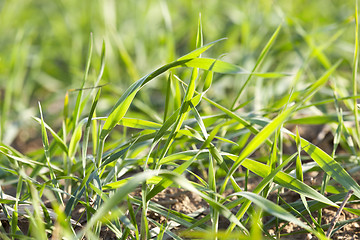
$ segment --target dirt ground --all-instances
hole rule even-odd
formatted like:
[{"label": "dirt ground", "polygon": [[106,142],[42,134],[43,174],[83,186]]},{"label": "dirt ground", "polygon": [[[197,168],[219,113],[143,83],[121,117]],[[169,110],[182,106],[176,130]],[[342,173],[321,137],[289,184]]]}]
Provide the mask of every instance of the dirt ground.
[{"label": "dirt ground", "polygon": [[[161,205],[167,209],[171,209],[191,216],[197,219],[200,219],[209,213],[209,205],[199,196],[191,192],[182,189],[174,188],[168,188],[157,195],[151,200]],[[338,230],[331,238],[335,240],[353,239],[355,240],[360,239],[360,226],[359,222],[353,222]],[[86,224],[86,220],[83,216],[84,208],[79,204],[74,211],[72,217],[78,224],[77,230]],[[322,224],[330,223],[336,212],[336,208],[328,208],[323,210]],[[299,240],[302,239],[317,239],[309,233],[303,233],[301,234],[293,234],[280,238],[283,239]],[[281,232],[282,234],[291,233],[295,233],[302,230],[292,223],[289,223],[285,226],[279,225],[283,228]],[[167,221],[166,216],[161,216],[149,210],[148,217],[159,223],[163,223]],[[101,234],[102,239],[116,239],[116,237],[108,228],[103,227]],[[338,221],[340,221],[353,219],[359,217],[351,213],[343,211]],[[19,220],[19,225],[22,231],[26,233],[28,229],[28,219],[21,217]],[[228,226],[229,222],[226,218],[221,217],[219,227],[224,229]],[[182,227],[177,224],[173,223],[171,225],[172,231],[177,232],[184,230]],[[1,221],[6,231],[9,231],[9,225],[6,220],[2,219]],[[360,208],[360,204],[346,205],[352,208]],[[284,193],[284,198],[288,199],[296,196],[291,196],[287,193]],[[151,226],[154,235],[156,235],[156,230],[153,224]],[[235,207],[232,211],[235,215],[239,207]],[[140,192],[136,192],[131,195],[139,196]],[[268,231],[274,233],[273,228]]]},{"label": "dirt ground", "polygon": [[[167,209],[171,209],[191,216],[198,219],[209,214],[209,206],[201,197],[191,192],[182,189],[174,188],[167,188],[152,199],[152,201],[161,205]],[[332,140],[332,136],[326,127],[320,126],[310,126],[309,128],[305,127],[300,128],[300,135],[309,140],[327,152],[331,152]],[[335,240],[354,239],[360,239],[360,222],[353,222],[338,230],[331,238]],[[29,144],[27,148],[23,148],[30,139],[22,139],[18,138],[15,142],[15,148],[25,152],[38,148],[41,143],[32,141],[35,144]],[[84,208],[79,204],[74,211],[72,218],[78,220],[78,228],[86,224],[86,220],[82,217]],[[323,210],[322,224],[327,224],[334,218],[336,211],[334,208],[328,208]],[[309,233],[303,233],[301,234],[294,234],[282,237],[281,239],[289,239],[293,240],[308,239],[317,239]],[[322,178],[322,174],[316,175],[307,174],[305,177],[307,184],[319,184]],[[292,233],[302,230],[292,223],[287,223],[283,228],[281,234]],[[149,211],[147,216],[159,223],[163,223],[167,221],[166,216],[161,216],[153,212]],[[102,239],[116,239],[113,233],[104,226],[101,233]],[[343,211],[340,216],[339,221],[354,219],[360,217],[348,212]],[[283,197],[291,202],[299,198],[298,194],[291,192],[285,192]],[[24,218],[19,218],[19,226],[26,234],[28,227],[28,220]],[[249,182],[248,189],[251,191],[258,183],[262,179],[254,178]],[[221,217],[220,222],[220,228],[225,229],[229,223],[227,219]],[[9,225],[5,218],[0,218],[1,222],[5,230],[9,230]],[[182,231],[182,228],[173,222],[171,226],[175,232]],[[360,204],[348,204],[347,207],[360,209]],[[5,193],[14,196],[13,189],[3,189]],[[140,197],[140,190],[130,195]],[[237,207],[232,210],[234,215],[239,208]],[[293,151],[292,146],[288,146],[288,151]],[[356,178],[357,182],[360,182],[360,174]],[[151,229],[156,230],[153,224]],[[275,231],[269,230],[270,233]],[[231,195],[231,192],[226,193]]]}]

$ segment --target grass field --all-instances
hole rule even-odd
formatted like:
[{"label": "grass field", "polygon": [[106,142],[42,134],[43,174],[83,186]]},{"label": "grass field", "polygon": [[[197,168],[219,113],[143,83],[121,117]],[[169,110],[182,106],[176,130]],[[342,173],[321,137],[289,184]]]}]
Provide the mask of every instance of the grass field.
[{"label": "grass field", "polygon": [[[360,135],[358,101],[358,1],[264,1],[209,0],[205,1],[125,0],[121,1],[16,0],[0,2],[0,239],[306,239],[340,239],[360,236],[359,171]],[[342,218],[331,223],[338,209]]]}]

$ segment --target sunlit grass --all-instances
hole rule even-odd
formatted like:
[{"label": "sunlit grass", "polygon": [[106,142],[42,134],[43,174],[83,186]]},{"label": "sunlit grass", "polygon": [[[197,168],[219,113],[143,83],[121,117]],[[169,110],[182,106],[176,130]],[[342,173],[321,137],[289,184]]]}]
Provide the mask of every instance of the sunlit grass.
[{"label": "sunlit grass", "polygon": [[[1,214],[0,237],[4,239],[82,239],[97,239],[103,236],[105,226],[114,238],[123,239],[261,239],[279,239],[286,234],[281,230],[291,223],[299,227],[292,234],[309,233],[323,240],[329,226],[321,220],[323,208],[339,208],[348,191],[354,192],[349,202],[356,203],[360,197],[360,187],[354,177],[358,170],[359,134],[357,118],[358,13],[353,4],[337,4],[324,1],[292,2],[280,1],[273,5],[265,1],[250,1],[240,4],[235,1],[212,1],[95,1],[90,4],[83,1],[37,2],[20,1],[6,2],[0,6],[0,43],[5,47],[0,50],[0,142],[0,194]],[[152,200],[156,195],[170,187],[193,192],[206,202],[205,210],[196,216],[169,209]],[[316,126],[326,125],[333,137],[328,149],[323,149],[298,130],[308,124]],[[325,174],[320,185],[311,184],[304,178],[313,171]],[[153,212],[165,218],[166,222],[158,222],[150,217]],[[339,225],[351,224],[359,218],[340,220]],[[360,210],[345,207],[345,211],[360,216]],[[285,199],[284,192],[294,195],[297,200]],[[37,149],[26,147],[32,142],[37,143]],[[84,209],[80,215],[74,214],[80,206]],[[297,125],[296,131],[290,131],[291,124]],[[225,218],[229,222],[225,227],[221,223]]]}]

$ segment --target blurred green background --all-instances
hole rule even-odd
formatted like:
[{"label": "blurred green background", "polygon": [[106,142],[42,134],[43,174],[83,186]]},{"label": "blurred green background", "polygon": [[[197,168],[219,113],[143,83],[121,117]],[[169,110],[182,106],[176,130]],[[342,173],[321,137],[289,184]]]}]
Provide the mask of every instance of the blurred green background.
[{"label": "blurred green background", "polygon": [[[38,136],[40,132],[39,127],[30,117],[38,115],[38,100],[42,104],[46,121],[52,125],[60,126],[64,99],[66,91],[80,87],[84,73],[90,34],[94,36],[94,51],[87,88],[93,86],[99,70],[102,41],[106,43],[106,63],[105,72],[100,84],[106,84],[103,88],[99,109],[104,115],[131,83],[160,66],[174,60],[178,57],[195,49],[195,41],[198,18],[201,12],[205,44],[223,37],[228,39],[220,43],[206,53],[207,57],[220,58],[251,71],[263,48],[277,27],[282,24],[281,32],[274,45],[258,71],[263,72],[280,72],[293,74],[289,77],[273,79],[253,78],[246,92],[241,98],[240,103],[250,102],[241,111],[251,114],[265,111],[277,107],[277,101],[287,95],[291,89],[300,89],[319,76],[329,67],[339,59],[344,59],[339,72],[343,80],[337,89],[343,97],[351,93],[351,68],[353,59],[355,27],[354,21],[355,1],[302,0],[290,1],[283,0],[275,1],[261,0],[257,1],[183,0],[174,1],[156,0],[129,0],[79,1],[65,0],[44,1],[18,0],[7,1],[1,0],[0,5],[0,83],[1,121],[0,140],[7,144],[12,144],[20,137],[22,143],[31,140],[33,134]],[[142,117],[154,120],[159,119],[152,110],[162,111],[164,103],[165,75],[145,88],[133,103],[131,115],[136,113]],[[207,96],[229,107],[247,76],[239,75],[231,76],[216,75],[215,81]],[[69,92],[70,106],[74,105],[75,92]],[[325,90],[321,93],[331,97],[332,93]],[[295,77],[300,68],[304,74]]]}]

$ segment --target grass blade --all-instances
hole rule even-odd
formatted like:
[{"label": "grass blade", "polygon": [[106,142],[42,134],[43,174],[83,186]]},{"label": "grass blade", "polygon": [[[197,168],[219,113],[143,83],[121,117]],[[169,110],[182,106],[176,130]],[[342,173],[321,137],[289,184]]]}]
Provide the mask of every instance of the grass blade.
[{"label": "grass blade", "polygon": [[[45,126],[44,124],[43,115],[40,103],[39,104],[39,109],[41,117],[41,122],[42,138],[45,156],[47,161],[47,165],[49,169],[50,175],[52,182],[54,188],[59,189],[59,184],[57,180],[53,169],[50,163],[50,159],[49,142]],[[63,203],[63,201],[59,193],[57,192],[55,192],[57,199],[60,203]]]},{"label": "grass blade", "polygon": [[[284,187],[292,190],[302,194],[308,197],[327,204],[333,206],[337,207],[337,205],[324,196],[319,193],[315,190],[309,186],[300,181],[293,177],[285,173],[280,171],[274,177],[274,181],[280,185]],[[272,173],[272,171],[270,167],[266,165],[250,159],[245,159],[241,165],[258,175],[264,178]],[[231,159],[235,161],[236,157],[234,155],[224,154]]]},{"label": "grass blade", "polygon": [[257,134],[240,154],[238,158],[236,160],[227,174],[227,175],[222,186],[220,193],[223,193],[224,191],[229,178],[236,170],[242,163],[245,159],[247,157],[257,149],[277,128],[281,126],[286,119],[292,114],[296,107],[296,105],[294,105],[280,114],[272,121],[267,125]]},{"label": "grass blade", "polygon": [[231,195],[238,196],[240,196],[248,199],[265,211],[269,213],[273,216],[277,217],[286,221],[294,223],[299,226],[314,234],[321,239],[327,239],[325,236],[313,230],[313,229],[306,225],[295,217],[289,213],[284,209],[278,205],[254,193],[250,192],[238,192],[240,193],[235,193]]},{"label": "grass blade", "polygon": [[237,95],[237,96],[234,101],[231,108],[232,110],[236,109],[235,105],[236,106],[240,98],[242,93],[247,85],[250,81],[253,75],[252,73],[254,73],[261,64],[276,38],[280,31],[281,27],[281,24],[275,31],[265,46],[262,50],[260,55],[251,73],[241,88]]},{"label": "grass blade", "polygon": [[[309,154],[309,155],[326,173],[348,190],[353,190],[355,196],[360,197],[360,187],[356,181],[351,177],[343,167],[330,156],[322,150],[309,142],[305,139],[301,138],[302,149]],[[293,138],[296,138],[292,134],[288,134]]]}]

